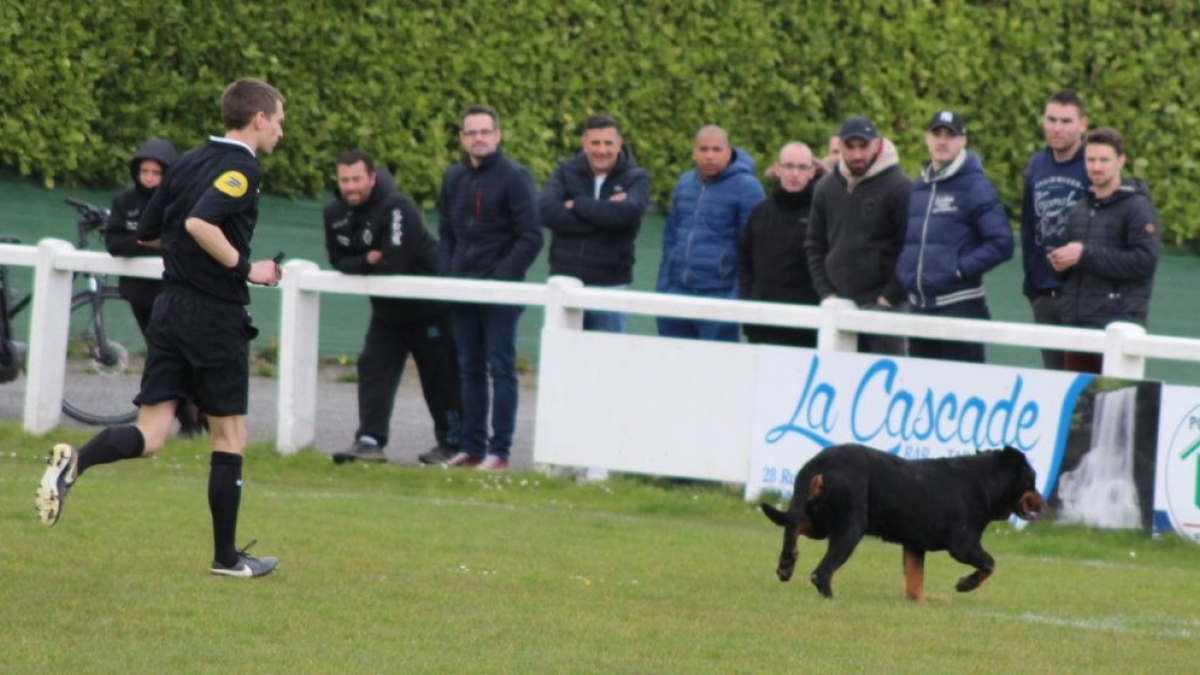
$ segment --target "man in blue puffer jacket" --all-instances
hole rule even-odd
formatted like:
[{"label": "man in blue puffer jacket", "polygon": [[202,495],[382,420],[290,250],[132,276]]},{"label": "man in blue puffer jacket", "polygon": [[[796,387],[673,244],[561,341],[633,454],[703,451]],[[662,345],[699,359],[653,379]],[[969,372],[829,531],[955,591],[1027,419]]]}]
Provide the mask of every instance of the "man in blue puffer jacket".
[{"label": "man in blue puffer jacket", "polygon": [[[683,174],[677,182],[664,233],[662,258],[656,288],[658,292],[721,298],[737,298],[737,241],[753,209],[765,198],[765,191],[756,177],[753,159],[746,151],[731,147],[726,132],[718,126],[705,126],[697,134],[693,150],[696,167]],[[735,342],[739,340],[739,324],[664,317],[658,319],[659,334],[666,337],[680,337]]]},{"label": "man in blue puffer jacket", "polygon": [[[1014,242],[1007,216],[992,183],[985,175],[978,157],[967,149],[966,129],[960,114],[947,110],[936,113],[929,123],[925,140],[931,159],[912,188],[906,237],[896,268],[897,278],[908,293],[911,313],[936,316],[989,319],[982,275],[1013,255]],[[978,343],[911,338],[909,356],[983,363],[985,359],[984,345]]]}]

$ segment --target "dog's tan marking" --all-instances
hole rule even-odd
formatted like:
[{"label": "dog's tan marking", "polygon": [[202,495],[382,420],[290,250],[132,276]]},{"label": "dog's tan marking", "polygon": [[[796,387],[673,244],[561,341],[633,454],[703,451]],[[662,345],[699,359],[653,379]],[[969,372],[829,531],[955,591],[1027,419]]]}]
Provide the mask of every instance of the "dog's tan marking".
[{"label": "dog's tan marking", "polygon": [[925,597],[923,590],[924,558],[924,554],[905,548],[903,554],[906,598],[915,602],[925,602]]},{"label": "dog's tan marking", "polygon": [[807,495],[807,501],[813,501],[821,492],[824,485],[823,474],[817,474],[810,483]]}]

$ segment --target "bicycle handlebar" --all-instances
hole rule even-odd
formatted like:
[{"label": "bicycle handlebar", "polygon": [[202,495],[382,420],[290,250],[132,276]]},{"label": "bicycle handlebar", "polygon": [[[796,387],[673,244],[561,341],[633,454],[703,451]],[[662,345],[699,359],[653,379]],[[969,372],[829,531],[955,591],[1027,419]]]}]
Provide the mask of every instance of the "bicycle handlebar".
[{"label": "bicycle handlebar", "polygon": [[76,209],[80,215],[77,224],[79,241],[77,247],[83,249],[87,248],[87,234],[100,229],[105,225],[110,214],[109,210],[96,206],[73,197],[66,197],[65,202]]},{"label": "bicycle handlebar", "polygon": [[65,200],[66,203],[74,207],[79,211],[81,215],[94,215],[103,218],[107,218],[109,214],[109,210],[96,206],[73,197],[67,197]]}]

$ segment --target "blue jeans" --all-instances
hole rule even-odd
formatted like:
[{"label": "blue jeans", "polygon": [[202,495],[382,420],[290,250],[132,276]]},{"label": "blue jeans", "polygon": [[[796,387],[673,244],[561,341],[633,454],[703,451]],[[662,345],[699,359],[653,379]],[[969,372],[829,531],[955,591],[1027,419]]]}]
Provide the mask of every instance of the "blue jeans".
[{"label": "blue jeans", "polygon": [[[981,343],[923,338],[909,338],[909,356],[920,358],[951,360],[976,363],[985,363],[985,346]],[[977,319],[990,319],[990,314],[984,298],[976,298],[941,307],[929,308],[910,307],[909,313],[919,315]]]},{"label": "blue jeans", "polygon": [[[462,399],[461,450],[476,457],[492,454],[507,458],[510,452],[516,420],[518,400],[518,382],[516,370],[516,341],[519,318],[524,308],[519,306],[453,303],[451,307],[452,323],[457,350]],[[492,435],[489,440],[487,425],[490,406]],[[492,387],[488,388],[489,374]]]},{"label": "blue jeans", "polygon": [[[584,311],[583,330],[619,333],[624,333],[627,325],[627,314],[618,312],[592,311]],[[608,288],[616,290],[628,290],[630,286],[626,284],[621,285],[597,287],[601,288]]]},{"label": "blue jeans", "polygon": [[[665,337],[687,338],[713,341],[740,342],[741,325],[737,323],[708,321],[669,317],[657,317],[658,335]],[[725,292],[702,293],[673,288],[669,288],[661,292],[698,297],[705,297],[731,299],[736,299],[736,292],[732,290]]]}]

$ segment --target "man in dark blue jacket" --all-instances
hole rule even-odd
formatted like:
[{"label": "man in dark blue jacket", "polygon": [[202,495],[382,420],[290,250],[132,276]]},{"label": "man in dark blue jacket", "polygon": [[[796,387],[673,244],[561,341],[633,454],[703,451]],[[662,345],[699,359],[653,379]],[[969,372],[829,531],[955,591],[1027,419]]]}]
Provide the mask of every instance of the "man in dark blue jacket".
[{"label": "man in dark blue jacket", "polygon": [[[582,140],[583,150],[574,157],[561,162],[544,186],[539,201],[539,211],[545,225],[552,233],[549,256],[550,274],[577,277],[587,286],[627,289],[631,283],[634,260],[634,243],[649,202],[650,176],[636,164],[631,153],[623,145],[617,121],[609,115],[593,115],[586,122]],[[623,333],[626,323],[625,313],[587,310],[584,314],[584,329]]]},{"label": "man in dark blue jacket", "polygon": [[[437,446],[418,457],[423,464],[439,464],[452,458],[458,450],[461,412],[458,371],[448,309],[444,303],[402,298],[371,297],[371,319],[357,363],[359,424],[350,450],[334,455],[335,462],[345,458],[386,461],[385,451],[396,395],[410,352],[418,370],[424,398],[433,421]],[[410,199],[399,191],[390,172],[376,169],[369,154],[351,149],[337,156],[337,194],[323,209],[326,248],[332,265],[342,273],[364,275],[389,274],[435,275],[438,242],[425,228],[421,212]]]},{"label": "man in dark blue jacket", "polygon": [[[980,319],[990,319],[982,279],[983,274],[1010,258],[1014,248],[1013,236],[1004,209],[992,184],[985,175],[979,157],[966,149],[967,135],[961,115],[945,109],[935,114],[928,125],[925,142],[931,156],[913,187],[909,202],[906,238],[896,268],[896,276],[908,294],[910,312],[914,314]],[[982,343],[910,338],[909,355],[915,357],[955,360],[981,363],[985,361],[985,350]]]},{"label": "man in dark blue jacket", "polygon": [[[1051,96],[1044,107],[1043,124],[1046,146],[1031,157],[1024,178],[1021,215],[1021,240],[1025,275],[1023,291],[1030,302],[1035,322],[1041,324],[1062,325],[1058,304],[1062,286],[1061,280],[1047,262],[1047,253],[1065,243],[1064,234],[1067,214],[1074,204],[1082,200],[1090,184],[1084,162],[1084,137],[1087,127],[1087,119],[1082,98],[1074,90],[1064,89]],[[1060,370],[1064,368],[1064,352],[1057,350],[1042,350],[1044,368]]]},{"label": "man in dark blue jacket", "polygon": [[[664,232],[663,255],[656,286],[658,292],[717,298],[737,298],[737,246],[740,235],[754,209],[766,197],[763,187],[756,177],[753,159],[745,150],[731,147],[726,132],[718,126],[706,126],[697,133],[693,150],[695,168],[683,174],[676,185]],[[658,317],[659,335],[735,342],[739,340],[739,324],[666,317]]]},{"label": "man in dark blue jacket", "polygon": [[[461,116],[460,140],[466,152],[462,161],[449,168],[443,178],[439,202],[439,226],[438,273],[443,276],[512,281],[521,281],[542,247],[536,185],[528,169],[504,155],[499,148],[501,137],[498,113],[490,106],[472,105]],[[516,418],[519,388],[516,370],[516,343],[518,323],[523,307],[497,304],[454,303],[451,312],[459,365],[463,413],[460,451],[445,464],[452,466],[477,466],[488,471],[507,468]],[[490,406],[492,433],[489,439],[487,425]],[[488,387],[489,373],[492,381],[491,392]]]}]

